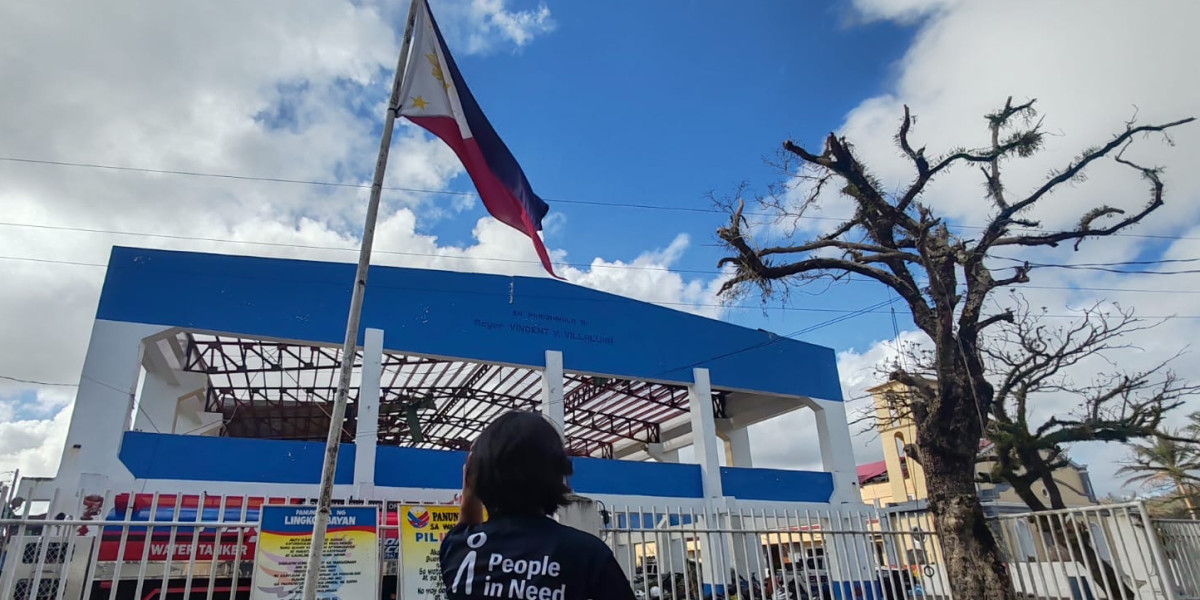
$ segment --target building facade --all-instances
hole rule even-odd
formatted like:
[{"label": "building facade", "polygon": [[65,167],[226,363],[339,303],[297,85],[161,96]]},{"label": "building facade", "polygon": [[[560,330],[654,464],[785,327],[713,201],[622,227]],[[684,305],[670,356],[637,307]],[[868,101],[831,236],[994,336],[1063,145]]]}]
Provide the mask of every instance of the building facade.
[{"label": "building facade", "polygon": [[[857,471],[863,502],[879,507],[923,506],[928,497],[928,486],[922,466],[915,460],[910,459],[906,450],[916,440],[917,430],[915,422],[899,408],[895,398],[902,398],[906,391],[903,385],[892,382],[868,389],[872,396],[875,415],[875,425],[882,442],[884,460],[859,465]],[[1071,463],[1055,471],[1054,477],[1067,507],[1088,506],[1098,504],[1086,466]],[[978,483],[977,488],[986,514],[993,515],[1027,512],[1028,508],[1009,484]],[[990,443],[985,440],[981,445],[977,473],[984,474],[991,470],[991,461],[987,458],[993,450]],[[1044,498],[1049,495],[1041,482],[1034,484],[1034,491]]]}]

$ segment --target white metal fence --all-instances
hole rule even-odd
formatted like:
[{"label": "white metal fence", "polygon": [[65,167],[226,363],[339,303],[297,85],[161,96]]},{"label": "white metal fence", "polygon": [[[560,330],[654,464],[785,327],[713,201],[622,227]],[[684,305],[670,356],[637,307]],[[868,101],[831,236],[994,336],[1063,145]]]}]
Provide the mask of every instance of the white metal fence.
[{"label": "white metal fence", "polygon": [[[27,511],[17,518],[0,519],[0,600],[246,600],[249,596],[257,540],[259,509],[263,504],[313,505],[315,499],[286,497],[110,493],[87,498],[74,515],[34,516]],[[375,503],[381,507],[380,521],[381,599],[400,599],[400,506],[422,502],[399,502]]]},{"label": "white metal fence", "polygon": [[616,507],[607,514],[608,525],[602,535],[631,579],[638,597],[668,600],[699,600],[706,597],[785,600],[851,598],[950,598],[935,540],[923,515],[862,511],[795,509],[737,509],[725,511]]},{"label": "white metal fence", "polygon": [[[710,594],[743,600],[791,600],[847,598],[952,598],[938,536],[927,512],[868,509],[864,511],[800,510],[732,508],[726,511],[616,507],[610,511],[604,537],[632,579],[638,595],[653,600],[698,600]],[[1140,502],[996,517],[989,522],[1007,560],[1008,569],[1019,597],[1073,600],[1200,600],[1200,521],[1152,521]]]},{"label": "white metal fence", "polygon": [[1181,598],[1193,599],[1200,598],[1200,521],[1192,520],[1155,520],[1153,523],[1163,548],[1163,553],[1171,578],[1178,590]]},{"label": "white metal fence", "polygon": [[1172,599],[1182,597],[1165,564],[1162,548],[1147,512],[1141,504],[1133,503],[1004,516],[994,520],[994,528],[1005,552],[1016,589],[1032,598],[1101,598],[1126,600],[1160,598]]},{"label": "white metal fence", "polygon": [[[603,506],[600,534],[622,565],[639,597],[649,600],[761,600],[952,598],[939,541],[928,513],[883,509],[837,510],[778,505],[665,506]],[[309,504],[308,498],[284,498],[113,493],[85,498],[74,513],[36,519],[27,514],[0,522],[0,600],[244,600],[248,597],[257,538],[258,508],[263,503]],[[992,527],[1003,549],[1017,590],[1026,598],[1200,600],[1200,521],[1151,521],[1142,504],[1135,503],[993,518]],[[402,593],[400,553],[400,502],[388,502],[381,514],[381,599],[424,600],[437,594],[411,598]]]}]

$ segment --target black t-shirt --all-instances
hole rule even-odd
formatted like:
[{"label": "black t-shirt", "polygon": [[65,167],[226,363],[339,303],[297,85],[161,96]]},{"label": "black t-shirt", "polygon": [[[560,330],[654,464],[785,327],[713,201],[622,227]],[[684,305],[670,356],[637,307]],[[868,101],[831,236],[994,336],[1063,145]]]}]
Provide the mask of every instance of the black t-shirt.
[{"label": "black t-shirt", "polygon": [[446,534],[440,548],[440,565],[447,596],[451,600],[633,600],[634,596],[629,582],[608,547],[598,538],[545,517],[494,517],[486,523],[474,526],[459,525]]}]

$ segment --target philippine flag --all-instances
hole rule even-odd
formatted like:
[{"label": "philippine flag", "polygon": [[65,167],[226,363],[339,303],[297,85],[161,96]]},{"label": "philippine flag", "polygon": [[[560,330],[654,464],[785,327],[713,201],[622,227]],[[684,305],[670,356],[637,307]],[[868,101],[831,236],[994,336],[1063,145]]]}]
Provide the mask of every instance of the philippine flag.
[{"label": "philippine flag", "polygon": [[464,82],[449,52],[425,0],[417,0],[414,4],[415,15],[409,53],[401,89],[399,114],[438,137],[454,150],[470,176],[485,206],[493,217],[529,236],[545,269],[556,278],[548,254],[538,233],[549,207],[533,190],[516,160],[486,118]]}]

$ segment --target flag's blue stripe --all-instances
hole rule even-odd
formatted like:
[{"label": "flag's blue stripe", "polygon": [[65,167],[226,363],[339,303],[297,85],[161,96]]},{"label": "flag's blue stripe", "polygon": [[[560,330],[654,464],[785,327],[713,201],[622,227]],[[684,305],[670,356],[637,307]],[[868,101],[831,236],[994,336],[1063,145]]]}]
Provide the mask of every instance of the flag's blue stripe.
[{"label": "flag's blue stripe", "polygon": [[548,205],[534,193],[519,164],[487,119],[465,83],[430,10],[430,21],[458,94],[463,113],[472,134],[492,172],[505,186],[523,206],[536,230],[542,230],[542,221],[549,209]]}]

